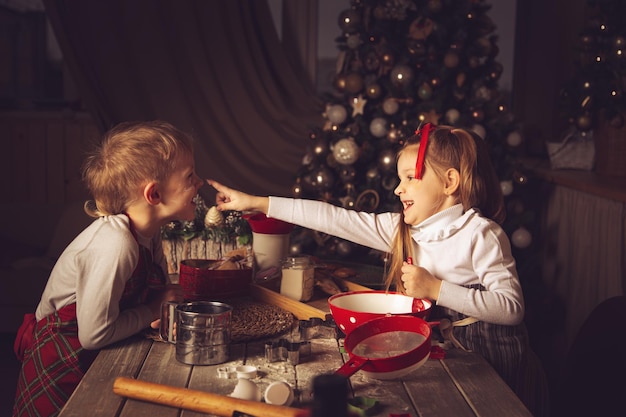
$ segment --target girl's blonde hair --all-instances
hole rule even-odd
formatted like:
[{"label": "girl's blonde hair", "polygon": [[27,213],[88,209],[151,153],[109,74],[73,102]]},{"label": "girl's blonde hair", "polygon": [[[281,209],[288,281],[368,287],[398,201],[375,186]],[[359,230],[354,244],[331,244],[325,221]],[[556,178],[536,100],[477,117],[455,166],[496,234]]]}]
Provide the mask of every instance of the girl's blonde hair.
[{"label": "girl's blonde hair", "polygon": [[185,153],[193,153],[192,138],[165,121],[149,121],[145,122],[122,122],[105,133],[100,144],[87,157],[83,165],[82,173],[83,179],[94,200],[85,202],[85,212],[94,217],[124,213],[130,203],[139,198],[142,189],[149,181],[164,182],[168,179],[175,166],[178,156]]},{"label": "girl's blonde hair", "polygon": [[[465,211],[471,208],[479,210],[482,215],[502,224],[506,215],[500,182],[491,161],[488,148],[484,140],[473,132],[448,126],[439,126],[430,132],[424,162],[426,170],[430,170],[443,181],[446,170],[453,168],[459,172],[460,178],[460,184],[455,196]],[[392,244],[392,251],[386,283],[388,289],[395,284],[397,290],[404,291],[400,278],[403,261],[410,257],[414,257],[413,250],[413,242],[411,234],[411,225],[405,224],[403,214]],[[418,144],[421,139],[421,134],[416,134],[408,139],[398,154],[398,157],[409,148]]]}]

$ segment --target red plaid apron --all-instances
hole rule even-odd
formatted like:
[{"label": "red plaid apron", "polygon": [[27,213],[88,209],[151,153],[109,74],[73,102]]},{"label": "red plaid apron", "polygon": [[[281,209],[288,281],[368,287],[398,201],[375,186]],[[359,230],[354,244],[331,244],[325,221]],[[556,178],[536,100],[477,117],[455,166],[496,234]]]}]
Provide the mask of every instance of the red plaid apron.
[{"label": "red plaid apron", "polygon": [[[97,355],[97,351],[87,351],[79,343],[75,304],[71,304],[36,322],[33,314],[27,314],[18,332],[15,344],[15,352],[23,364],[18,378],[13,417],[48,417],[57,415],[68,399]],[[138,264],[132,276],[127,282],[120,306],[122,310],[146,301],[150,290],[158,290],[165,285],[165,277],[161,268],[152,262],[152,256],[148,249],[140,245],[140,252]]]}]

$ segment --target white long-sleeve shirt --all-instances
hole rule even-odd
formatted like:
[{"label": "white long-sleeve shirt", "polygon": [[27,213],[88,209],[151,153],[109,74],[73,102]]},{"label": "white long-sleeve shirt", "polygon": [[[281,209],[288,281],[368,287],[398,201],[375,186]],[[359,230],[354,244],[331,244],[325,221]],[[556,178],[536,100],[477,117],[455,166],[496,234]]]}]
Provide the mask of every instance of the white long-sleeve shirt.
[{"label": "white long-sleeve shirt", "polygon": [[153,239],[137,236],[136,240],[130,229],[128,216],[121,214],[98,218],[72,241],[60,256],[51,273],[36,311],[37,321],[65,306],[75,302],[78,325],[78,334],[81,345],[87,349],[97,349],[130,336],[149,326],[153,318],[148,305],[141,305],[120,312],[119,304],[127,282],[136,268],[139,256],[138,241],[152,252],[154,262],[160,265],[165,272],[165,260],[159,235]]},{"label": "white long-sleeve shirt", "polygon": [[[463,206],[459,204],[434,215],[412,228],[411,232],[414,242],[415,264],[425,268],[442,282],[437,304],[454,310],[482,321],[496,324],[515,325],[522,322],[524,314],[524,299],[509,241],[503,229],[495,222],[482,216],[472,208],[463,214]],[[344,209],[320,201],[274,197],[270,197],[268,216],[345,239],[377,250],[389,252],[394,234],[401,219],[400,213],[374,214]],[[473,284],[481,284],[485,291],[465,287]]]}]

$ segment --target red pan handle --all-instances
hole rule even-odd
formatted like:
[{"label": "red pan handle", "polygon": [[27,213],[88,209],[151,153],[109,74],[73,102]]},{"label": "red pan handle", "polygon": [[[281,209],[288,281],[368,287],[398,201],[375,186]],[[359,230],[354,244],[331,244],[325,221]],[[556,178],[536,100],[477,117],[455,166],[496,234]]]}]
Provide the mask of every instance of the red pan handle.
[{"label": "red pan handle", "polygon": [[354,374],[358,371],[368,362],[367,358],[357,356],[353,356],[334,373],[348,378]]}]

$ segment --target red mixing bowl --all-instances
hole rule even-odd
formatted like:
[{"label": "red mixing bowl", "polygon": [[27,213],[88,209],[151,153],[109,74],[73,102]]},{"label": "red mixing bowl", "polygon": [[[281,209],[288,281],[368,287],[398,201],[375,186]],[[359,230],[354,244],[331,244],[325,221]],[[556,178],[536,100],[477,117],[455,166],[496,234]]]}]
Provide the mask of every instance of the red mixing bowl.
[{"label": "red mixing bowl", "polygon": [[339,328],[347,335],[358,326],[372,319],[394,315],[410,315],[426,320],[432,306],[431,300],[414,298],[400,293],[382,290],[372,290],[370,291],[354,291],[335,294],[329,298],[328,302],[332,316]]}]

